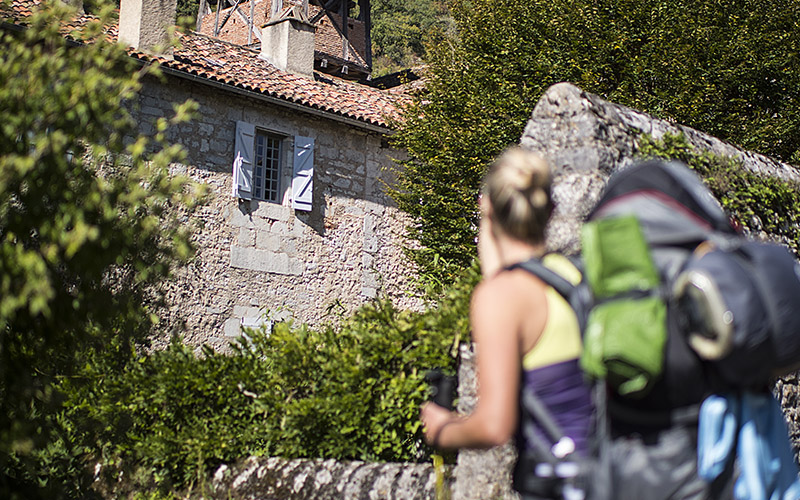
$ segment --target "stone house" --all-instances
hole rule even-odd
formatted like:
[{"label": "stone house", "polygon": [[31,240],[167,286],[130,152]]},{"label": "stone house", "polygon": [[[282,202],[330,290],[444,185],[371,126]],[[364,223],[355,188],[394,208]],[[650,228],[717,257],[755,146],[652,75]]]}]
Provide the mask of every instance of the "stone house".
[{"label": "stone house", "polygon": [[[226,24],[225,39],[194,31],[178,33],[180,47],[165,52],[158,49],[168,41],[166,28],[175,25],[175,0],[122,0],[117,39],[129,45],[131,58],[160,62],[164,79],[147,78],[131,109],[143,134],[153,134],[155,119],[172,115],[173,104],[192,99],[199,104],[199,116],[171,131],[170,141],[183,145],[188,154],[185,164],[172,166],[211,188],[211,202],[193,215],[197,255],[169,285],[170,309],[166,324],[185,327],[185,342],[195,345],[206,343],[222,350],[246,327],[288,318],[313,324],[336,319],[336,313],[348,313],[377,295],[389,296],[399,308],[415,307],[416,301],[405,294],[411,273],[400,249],[406,220],[388,198],[384,187],[392,181],[393,158],[401,154],[386,144],[403,95],[353,81],[368,75],[368,43],[363,18],[368,18],[369,0],[360,4],[361,19],[349,19],[343,8],[281,1],[246,3],[219,13],[236,20],[235,9],[254,12],[261,26],[237,21],[251,35],[234,31],[235,23]],[[14,0],[14,10],[23,13],[39,0]],[[361,33],[361,43],[348,40]],[[350,30],[341,32],[342,21]],[[338,34],[338,44],[330,42]]]},{"label": "stone house", "polygon": [[[255,13],[250,23],[231,24],[220,39],[212,36],[214,26],[206,15],[209,31],[184,33],[171,57],[157,56],[167,77],[164,82],[147,81],[136,106],[146,133],[153,119],[168,114],[173,103],[189,98],[199,102],[200,117],[179,128],[171,139],[187,148],[186,173],[210,186],[215,197],[199,214],[202,228],[197,234],[198,255],[180,274],[171,291],[171,323],[184,323],[187,343],[206,343],[222,349],[241,332],[241,325],[252,326],[274,319],[290,319],[315,324],[336,318],[330,313],[347,313],[380,293],[392,298],[399,307],[412,307],[414,302],[404,294],[409,273],[401,249],[405,220],[384,192],[391,180],[392,157],[399,155],[386,144],[391,120],[398,118],[398,95],[350,80],[368,75],[368,40],[363,22],[318,6],[276,1],[241,4],[241,11]],[[121,7],[120,38],[134,47],[133,57],[149,58],[148,47],[136,46],[136,38],[122,35],[127,22],[144,26],[161,22],[147,16],[157,11],[148,0],[124,0]],[[331,29],[344,20],[349,32]],[[252,31],[249,46],[242,31]],[[237,7],[219,13],[223,19]],[[141,18],[129,17],[129,12],[141,12]],[[361,0],[362,15],[370,4]]]}]

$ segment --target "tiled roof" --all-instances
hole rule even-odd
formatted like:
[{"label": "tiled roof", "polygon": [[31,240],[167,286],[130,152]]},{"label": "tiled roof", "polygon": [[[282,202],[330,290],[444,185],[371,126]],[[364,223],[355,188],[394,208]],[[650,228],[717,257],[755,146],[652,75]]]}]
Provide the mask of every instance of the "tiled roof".
[{"label": "tiled roof", "polygon": [[[164,67],[202,79],[276,98],[295,104],[349,118],[372,125],[389,128],[391,120],[399,118],[399,104],[405,97],[385,91],[319,73],[312,79],[279,70],[267,61],[259,57],[259,52],[242,46],[209,37],[196,32],[179,34],[180,48],[175,50],[173,59],[152,56],[141,52],[130,51],[131,56],[141,60],[157,60]],[[18,23],[23,23],[40,0],[13,0],[10,13]],[[84,16],[72,22],[77,25],[90,20],[90,16]],[[116,37],[116,26],[110,32],[112,37]]]},{"label": "tiled roof", "polygon": [[[195,33],[180,35],[181,48],[175,50],[173,60],[160,59],[163,66],[233,86],[279,98],[313,108],[357,119],[374,125],[387,126],[389,120],[398,118],[397,96],[391,93],[326,75],[317,73],[314,80],[279,70],[264,59],[260,58],[257,51]],[[134,57],[146,59],[151,56],[134,52]]]},{"label": "tiled roof", "polygon": [[[14,0],[9,4],[4,2],[0,3],[0,20],[17,24],[23,26],[27,24],[26,19],[32,15],[34,11],[41,2],[41,0]],[[66,37],[72,32],[80,29],[91,21],[97,19],[95,16],[81,14],[62,26],[62,32]],[[116,38],[117,26],[112,26],[108,31],[108,35],[112,40]]]}]

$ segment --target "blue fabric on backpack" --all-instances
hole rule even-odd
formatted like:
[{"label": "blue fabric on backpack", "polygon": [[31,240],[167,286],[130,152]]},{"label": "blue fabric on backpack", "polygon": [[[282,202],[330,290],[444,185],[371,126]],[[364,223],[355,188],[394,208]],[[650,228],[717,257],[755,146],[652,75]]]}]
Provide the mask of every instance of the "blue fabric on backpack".
[{"label": "blue fabric on backpack", "polygon": [[712,481],[723,471],[735,447],[739,464],[739,475],[734,488],[734,495],[737,500],[797,500],[800,496],[800,481],[789,441],[787,429],[780,406],[769,393],[743,393],[739,395],[713,395],[705,400],[700,410],[698,437],[698,473],[705,481]]},{"label": "blue fabric on backpack", "polygon": [[710,395],[702,404],[699,417],[698,440],[698,475],[709,483],[723,472],[735,445],[738,432],[739,410],[738,398],[718,395]]}]

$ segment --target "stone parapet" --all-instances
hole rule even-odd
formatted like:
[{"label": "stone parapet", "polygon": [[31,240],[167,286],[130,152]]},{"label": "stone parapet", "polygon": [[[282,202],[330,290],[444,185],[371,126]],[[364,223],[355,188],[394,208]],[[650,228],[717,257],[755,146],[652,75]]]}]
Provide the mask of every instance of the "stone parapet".
[{"label": "stone parapet", "polygon": [[551,249],[573,253],[578,250],[578,227],[597,201],[608,177],[611,173],[635,162],[638,138],[645,133],[658,140],[666,134],[683,134],[689,143],[699,151],[741,159],[744,167],[756,173],[800,182],[800,174],[794,167],[757,153],[747,151],[691,128],[652,117],[639,111],[606,101],[569,83],[560,83],[549,88],[537,103],[523,133],[520,143],[524,148],[537,152],[547,159],[553,168],[555,179],[553,192],[556,208],[548,234],[548,245]]},{"label": "stone parapet", "polygon": [[[234,468],[223,464],[215,473],[211,487],[212,498],[222,500],[243,500],[247,499],[270,500],[323,500],[330,499],[353,500],[436,500],[437,472],[431,464],[343,462],[332,460],[287,460],[275,458],[252,457]],[[451,467],[445,466],[439,471],[441,484],[445,491],[450,488]]]}]

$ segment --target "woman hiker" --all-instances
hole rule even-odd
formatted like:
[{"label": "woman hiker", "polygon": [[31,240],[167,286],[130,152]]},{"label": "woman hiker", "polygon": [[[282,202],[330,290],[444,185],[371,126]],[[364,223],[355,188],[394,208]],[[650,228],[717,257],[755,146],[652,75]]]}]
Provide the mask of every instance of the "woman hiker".
[{"label": "woman hiker", "polygon": [[[427,443],[440,448],[487,448],[503,444],[514,437],[520,456],[525,456],[533,445],[521,432],[522,422],[529,417],[520,403],[521,390],[530,387],[546,407],[564,434],[574,441],[576,454],[586,454],[593,415],[590,387],[586,385],[578,363],[582,347],[578,321],[571,307],[556,291],[528,272],[513,266],[535,257],[563,277],[575,282],[580,281],[580,273],[564,256],[545,252],[545,227],[553,209],[550,193],[551,177],[548,166],[539,156],[514,147],[501,155],[491,167],[486,178],[480,202],[481,214],[478,249],[483,280],[475,289],[471,305],[472,334],[476,349],[478,400],[476,410],[466,417],[431,403],[424,404],[421,414]],[[520,459],[514,471],[514,487],[526,499],[562,497],[552,484],[542,483],[538,491],[526,491],[524,484],[534,471]]]}]

